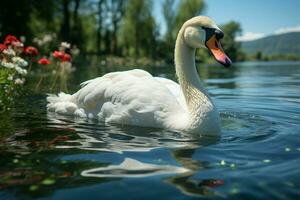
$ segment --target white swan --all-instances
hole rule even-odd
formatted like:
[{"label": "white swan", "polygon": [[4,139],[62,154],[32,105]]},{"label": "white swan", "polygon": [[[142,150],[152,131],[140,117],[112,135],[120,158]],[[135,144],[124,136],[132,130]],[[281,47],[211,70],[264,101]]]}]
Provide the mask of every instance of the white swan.
[{"label": "white swan", "polygon": [[171,80],[158,77],[154,77],[146,71],[137,69],[128,71],[109,73],[101,77],[84,82],[81,89],[72,95],[61,93],[57,95],[50,95],[47,99],[48,101],[47,110],[57,113],[89,118],[96,118],[103,122],[149,127],[154,127],[185,131],[193,133],[209,135],[218,135],[220,132],[219,114],[213,102],[201,83],[197,74],[195,63],[195,48],[207,47],[218,61],[225,66],[229,66],[231,63],[230,59],[225,55],[220,45],[219,41],[223,36],[222,32],[210,18],[203,16],[199,16],[191,19],[184,23],[177,36],[175,51],[175,63],[179,84]]}]

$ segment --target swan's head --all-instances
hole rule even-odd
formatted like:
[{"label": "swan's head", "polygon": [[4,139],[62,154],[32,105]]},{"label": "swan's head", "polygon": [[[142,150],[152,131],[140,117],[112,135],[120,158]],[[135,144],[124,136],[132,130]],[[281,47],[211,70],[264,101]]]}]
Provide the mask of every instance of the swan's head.
[{"label": "swan's head", "polygon": [[226,67],[229,67],[232,63],[230,59],[224,52],[221,45],[220,40],[224,37],[224,33],[221,30],[215,23],[215,22],[208,17],[204,16],[197,16],[185,22],[181,30],[181,31],[185,31],[183,33],[183,37],[186,44],[192,48],[208,48],[217,61]]}]

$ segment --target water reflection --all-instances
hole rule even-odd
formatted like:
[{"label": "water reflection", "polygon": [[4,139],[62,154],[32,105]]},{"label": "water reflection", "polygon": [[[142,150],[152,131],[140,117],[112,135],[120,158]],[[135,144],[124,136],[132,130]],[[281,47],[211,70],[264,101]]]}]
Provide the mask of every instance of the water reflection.
[{"label": "water reflection", "polygon": [[[50,193],[45,191],[48,185],[56,188],[71,187],[102,182],[112,181],[121,178],[138,178],[154,176],[166,176],[165,182],[174,186],[182,191],[197,194],[208,194],[208,185],[212,184],[213,180],[208,180],[200,181],[190,179],[192,175],[198,172],[205,166],[192,158],[194,150],[200,147],[216,143],[219,138],[200,138],[182,133],[165,131],[158,129],[141,128],[137,127],[110,125],[104,125],[95,121],[91,121],[64,116],[54,116],[50,114],[47,116],[48,120],[41,122],[45,125],[41,130],[40,128],[17,131],[5,139],[1,146],[6,148],[2,155],[2,165],[0,187],[3,189],[18,186],[21,192],[31,194],[33,192],[43,196]],[[147,152],[151,154],[155,149],[161,150],[166,148],[170,149],[171,155],[176,162],[172,164],[160,160],[160,156],[151,156],[150,160],[146,162],[137,158],[125,157],[128,153],[132,152],[136,155]],[[101,159],[101,155],[108,153],[111,155],[111,159]],[[90,159],[82,159],[81,154],[88,154],[93,157]],[[193,191],[190,183],[194,183],[197,182]],[[65,181],[74,183],[65,185]],[[125,155],[119,159],[118,154]],[[91,178],[102,179],[91,181]]]},{"label": "water reflection", "polygon": [[195,178],[194,175],[200,172],[205,169],[210,168],[210,163],[198,161],[193,159],[193,153],[199,148],[182,148],[180,149],[176,149],[171,152],[173,158],[185,168],[189,169],[189,171],[183,174],[179,174],[175,176],[169,177],[165,179],[166,183],[173,185],[181,191],[181,192],[190,196],[223,196],[210,188],[223,185],[225,181],[217,179],[203,179]]},{"label": "water reflection", "polygon": [[74,130],[79,137],[78,139],[69,141],[63,145],[55,145],[59,149],[72,149],[77,148],[83,150],[89,150],[103,152],[117,153],[122,154],[126,152],[149,152],[156,149],[163,148],[170,148],[172,157],[178,163],[175,165],[171,165],[158,162],[159,164],[147,163],[134,159],[125,157],[123,161],[117,164],[112,163],[104,166],[86,169],[82,169],[81,175],[85,177],[110,178],[132,178],[162,175],[168,175],[165,182],[174,186],[184,193],[196,195],[211,195],[215,194],[209,188],[221,185],[222,180],[209,179],[203,180],[192,179],[192,176],[205,168],[209,167],[208,163],[202,163],[193,159],[193,152],[203,146],[215,144],[220,138],[207,138],[196,136],[192,136],[189,134],[167,131],[159,129],[144,128],[138,127],[111,125],[105,125],[98,122],[57,115],[49,113],[48,118],[50,122],[48,126],[60,129],[64,128],[70,130]]},{"label": "water reflection", "polygon": [[66,116],[60,116],[49,112],[48,116],[49,122],[47,126],[53,128],[65,129],[74,130],[80,138],[75,141],[69,141],[70,145],[56,146],[56,148],[76,148],[86,150],[93,150],[107,152],[123,153],[124,151],[129,152],[146,152],[154,149],[163,147],[174,148],[184,147],[188,145],[198,145],[199,141],[198,136],[192,136],[188,134],[163,130],[154,128],[146,128],[130,126],[114,125],[104,125],[103,123],[92,120],[79,119]]},{"label": "water reflection", "polygon": [[[1,114],[0,133],[0,198],[43,198],[69,199],[80,198],[77,194],[88,195],[98,195],[97,198],[111,199],[112,194],[117,200],[129,194],[142,194],[140,199],[151,199],[159,197],[188,199],[198,195],[205,198],[252,199],[286,198],[295,199],[299,198],[299,155],[300,149],[298,136],[300,113],[299,106],[299,80],[300,68],[293,66],[237,66],[229,70],[211,66],[203,68],[199,71],[221,112],[223,134],[221,138],[200,138],[182,133],[156,129],[114,125],[105,125],[96,121],[45,113],[45,95],[31,95],[26,99],[21,101],[17,109],[8,115]],[[70,91],[78,90],[78,83],[110,71],[118,70],[114,68],[104,68],[92,67],[88,70],[76,71],[75,76],[70,77]],[[174,79],[173,68],[151,69],[156,74]],[[47,84],[43,90],[47,92]],[[148,191],[149,187],[155,192]]]},{"label": "water reflection", "polygon": [[186,168],[167,165],[160,165],[144,163],[130,158],[125,158],[123,162],[121,164],[117,165],[112,165],[105,167],[96,168],[87,170],[84,170],[81,174],[82,176],[87,177],[108,178],[106,177],[113,178],[139,178],[157,175],[172,174],[177,174],[186,173],[190,171]]}]

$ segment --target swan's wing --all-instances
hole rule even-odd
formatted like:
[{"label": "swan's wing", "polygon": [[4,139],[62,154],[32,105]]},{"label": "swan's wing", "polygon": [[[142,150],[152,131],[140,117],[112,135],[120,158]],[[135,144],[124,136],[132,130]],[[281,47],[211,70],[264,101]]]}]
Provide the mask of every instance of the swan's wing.
[{"label": "swan's wing", "polygon": [[164,78],[160,77],[153,77],[157,80],[166,87],[167,87],[172,94],[174,96],[181,106],[183,108],[187,111],[187,105],[183,94],[179,84],[169,79]]},{"label": "swan's wing", "polygon": [[147,72],[143,70],[138,69],[134,69],[134,70],[125,71],[115,72],[108,73],[102,76],[103,77],[98,77],[81,83],[80,86],[83,87],[84,87],[90,83],[96,83],[97,81],[101,81],[103,79],[113,79],[119,76],[130,75],[136,77],[152,77],[152,75]]},{"label": "swan's wing", "polygon": [[[171,83],[165,84],[168,80],[163,81],[142,70],[131,70],[129,71],[109,73],[101,77],[85,82],[80,90],[72,96],[72,100],[79,108],[75,111],[75,115],[91,117],[95,117],[107,122],[111,122],[129,124],[142,126],[165,127],[168,125],[159,125],[159,123],[164,123],[166,118],[173,113],[180,112],[184,112],[175,95],[177,86]],[[171,90],[168,88],[175,88]]]},{"label": "swan's wing", "polygon": [[82,88],[78,92],[73,95],[74,99],[79,106],[87,107],[89,104],[98,103],[102,101],[114,101],[114,99],[109,99],[114,97],[116,98],[119,94],[126,93],[126,86],[131,86],[127,89],[134,87],[135,83],[133,82],[143,78],[148,78],[153,77],[149,73],[143,70],[134,70],[118,72],[112,72],[104,75],[104,76],[89,80],[84,82],[80,84]]}]

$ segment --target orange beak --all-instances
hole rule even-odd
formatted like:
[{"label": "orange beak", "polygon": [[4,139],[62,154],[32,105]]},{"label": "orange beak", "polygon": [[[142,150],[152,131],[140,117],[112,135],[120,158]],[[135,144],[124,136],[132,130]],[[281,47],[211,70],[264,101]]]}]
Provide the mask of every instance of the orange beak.
[{"label": "orange beak", "polygon": [[206,45],[207,47],[211,52],[217,61],[221,64],[226,67],[229,67],[232,63],[232,62],[229,57],[225,54],[222,47],[220,43],[216,37],[215,33],[208,41],[207,39]]}]

